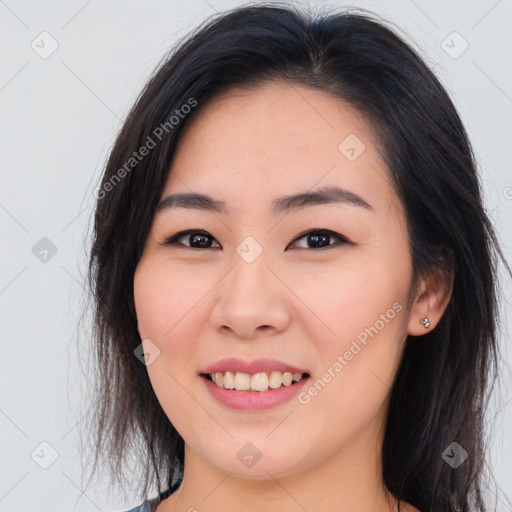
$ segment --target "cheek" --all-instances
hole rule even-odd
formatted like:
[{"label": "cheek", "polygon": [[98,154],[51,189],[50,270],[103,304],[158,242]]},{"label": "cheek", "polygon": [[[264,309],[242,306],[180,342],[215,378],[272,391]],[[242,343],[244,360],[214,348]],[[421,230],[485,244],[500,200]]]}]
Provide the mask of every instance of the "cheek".
[{"label": "cheek", "polygon": [[200,294],[197,288],[197,283],[184,279],[183,274],[179,270],[166,268],[169,267],[158,262],[141,261],[136,271],[134,281],[134,298],[138,323],[141,330],[141,336],[152,339],[158,344],[162,344],[164,348],[170,348],[175,338],[182,338],[183,330],[196,323],[190,321],[197,309],[193,307],[197,302]]},{"label": "cheek", "polygon": [[190,398],[183,390],[189,386],[191,364],[197,360],[196,350],[198,345],[193,341],[199,337],[198,329],[202,322],[196,317],[200,308],[193,308],[197,300],[197,292],[191,287],[183,286],[183,280],[179,272],[164,271],[164,266],[149,260],[140,263],[135,274],[134,283],[134,297],[139,330],[142,340],[149,339],[158,349],[152,348],[159,355],[147,368],[148,374],[155,392],[162,406],[172,421],[174,417],[172,411],[178,409],[187,411],[190,406]]},{"label": "cheek", "polygon": [[380,272],[373,274],[365,266],[365,273],[352,268],[338,274],[336,279],[315,282],[322,287],[310,285],[310,304],[315,305],[315,316],[309,315],[301,327],[308,333],[306,337],[314,344],[317,358],[315,379],[305,391],[301,403],[308,403],[303,411],[311,424],[318,425],[323,435],[331,439],[337,439],[341,443],[347,442],[380,413],[386,401],[400,361],[406,324],[405,289],[388,279],[371,279]]},{"label": "cheek", "polygon": [[148,339],[158,347],[159,355],[146,367],[154,391],[165,413],[178,431],[186,427],[186,421],[194,412],[194,401],[189,399],[190,381],[193,368],[190,363],[196,360],[195,354],[196,346],[192,341],[197,334],[191,330],[199,324],[193,317],[194,311],[193,304],[197,302],[197,293],[190,287],[184,286],[179,272],[163,272],[163,266],[154,261],[141,260],[134,276],[134,298],[139,329],[142,340]]},{"label": "cheek", "polygon": [[[359,254],[352,259],[346,258],[343,265],[327,265],[322,273],[314,273],[307,279],[302,279],[297,295],[306,298],[304,302],[310,306],[314,314],[302,315],[300,329],[307,333],[306,338],[314,344],[318,363],[315,367],[321,382],[315,387],[322,392],[312,391],[312,401],[316,399],[315,416],[327,411],[333,416],[324,420],[335,430],[340,421],[346,421],[350,418],[369,419],[382,405],[389,391],[399,364],[407,327],[407,308],[406,301],[410,283],[410,270],[406,259],[396,266],[393,259],[384,258],[381,251],[378,256]],[[329,404],[339,403],[341,408],[333,412]]]},{"label": "cheek", "polygon": [[[342,348],[361,333],[363,339],[365,330],[377,323],[378,330],[389,335],[380,337],[393,338],[406,324],[404,314],[398,314],[398,310],[405,311],[407,294],[410,286],[410,271],[405,261],[398,266],[379,255],[375,257],[368,255],[354,254],[354,257],[348,257],[338,262],[329,262],[322,266],[322,271],[300,271],[301,279],[294,282],[294,292],[304,305],[299,307],[305,311],[304,307],[310,310],[310,314],[299,315],[298,319],[302,323],[301,328],[308,333],[311,340],[321,341],[321,345],[337,349]],[[291,274],[288,279],[293,279]]]}]

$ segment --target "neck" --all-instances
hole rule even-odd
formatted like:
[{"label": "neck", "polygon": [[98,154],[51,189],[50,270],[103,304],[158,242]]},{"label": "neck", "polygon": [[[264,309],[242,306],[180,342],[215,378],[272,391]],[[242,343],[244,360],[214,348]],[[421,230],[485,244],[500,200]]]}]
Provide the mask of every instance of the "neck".
[{"label": "neck", "polygon": [[259,480],[238,477],[232,473],[222,472],[203,458],[189,446],[185,446],[184,476],[181,487],[158,507],[158,512],[191,512],[203,510],[210,512],[229,512],[240,510],[247,512],[262,512],[270,509],[282,512],[296,512],[301,509],[310,512],[318,512],[328,510],[339,512],[388,512],[397,510],[395,499],[390,496],[383,483],[381,457],[382,433],[375,430],[375,423],[364,432],[353,438],[339,450],[326,456],[319,455],[319,462],[308,467],[307,471],[289,473],[283,476],[276,476],[267,471],[267,477]]}]

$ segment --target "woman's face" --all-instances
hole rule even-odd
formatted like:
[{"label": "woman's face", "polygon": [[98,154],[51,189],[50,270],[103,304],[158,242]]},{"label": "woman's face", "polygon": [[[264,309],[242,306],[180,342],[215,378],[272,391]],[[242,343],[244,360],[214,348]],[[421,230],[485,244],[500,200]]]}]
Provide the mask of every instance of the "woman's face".
[{"label": "woman's face", "polygon": [[[331,462],[366,463],[380,445],[388,398],[409,328],[412,265],[405,217],[385,165],[378,153],[367,124],[353,108],[321,92],[276,82],[248,89],[229,90],[211,102],[187,128],[180,141],[144,251],[135,273],[134,290],[140,336],[149,355],[147,371],[161,406],[186,443],[186,451],[212,469],[256,479],[289,475]],[[212,199],[171,201],[172,194],[202,194]],[[218,386],[204,375],[218,369]],[[192,231],[167,244],[172,236],[187,229]],[[249,385],[266,391],[242,390]],[[295,373],[304,377],[291,385]]]}]

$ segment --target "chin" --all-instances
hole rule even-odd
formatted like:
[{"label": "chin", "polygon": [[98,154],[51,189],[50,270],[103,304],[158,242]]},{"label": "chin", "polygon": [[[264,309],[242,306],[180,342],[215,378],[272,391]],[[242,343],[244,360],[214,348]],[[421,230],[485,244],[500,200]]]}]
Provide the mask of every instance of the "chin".
[{"label": "chin", "polygon": [[211,453],[211,445],[208,452],[203,456],[222,472],[228,473],[232,476],[252,480],[267,480],[271,477],[283,477],[298,472],[304,464],[303,456],[304,452],[303,448],[299,451],[287,445],[276,446],[264,440],[252,442],[245,440],[233,440],[224,445],[220,453]]}]

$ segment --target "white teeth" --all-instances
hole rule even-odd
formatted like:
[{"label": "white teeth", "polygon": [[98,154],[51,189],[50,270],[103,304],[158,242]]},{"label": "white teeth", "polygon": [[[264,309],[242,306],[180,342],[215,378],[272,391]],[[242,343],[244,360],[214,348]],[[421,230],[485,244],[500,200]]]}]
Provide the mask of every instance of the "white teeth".
[{"label": "white teeth", "polygon": [[291,372],[286,372],[284,373],[283,374],[283,383],[286,387],[287,386],[291,385],[293,378],[293,376]]},{"label": "white teeth", "polygon": [[249,374],[245,373],[240,373],[236,372],[234,382],[236,391],[242,391],[249,390],[251,387],[251,378]]},{"label": "white teeth", "polygon": [[227,389],[234,389],[238,391],[265,391],[270,388],[275,389],[283,386],[289,386],[294,382],[299,382],[303,377],[303,373],[297,373],[273,371],[269,374],[266,372],[260,372],[252,375],[244,372],[228,372],[217,372],[210,374],[212,382],[218,386]]},{"label": "white teeth", "polygon": [[223,380],[223,386],[227,389],[234,389],[235,386],[234,381],[234,375],[233,373],[228,371],[229,372],[225,372]]},{"label": "white teeth", "polygon": [[270,373],[270,380],[269,384],[271,388],[275,389],[281,387],[283,381],[282,380],[282,373],[277,371],[274,371]]},{"label": "white teeth", "polygon": [[264,391],[268,389],[269,385],[269,379],[266,373],[263,372],[252,375],[250,384],[250,388],[253,390],[258,391]]}]

